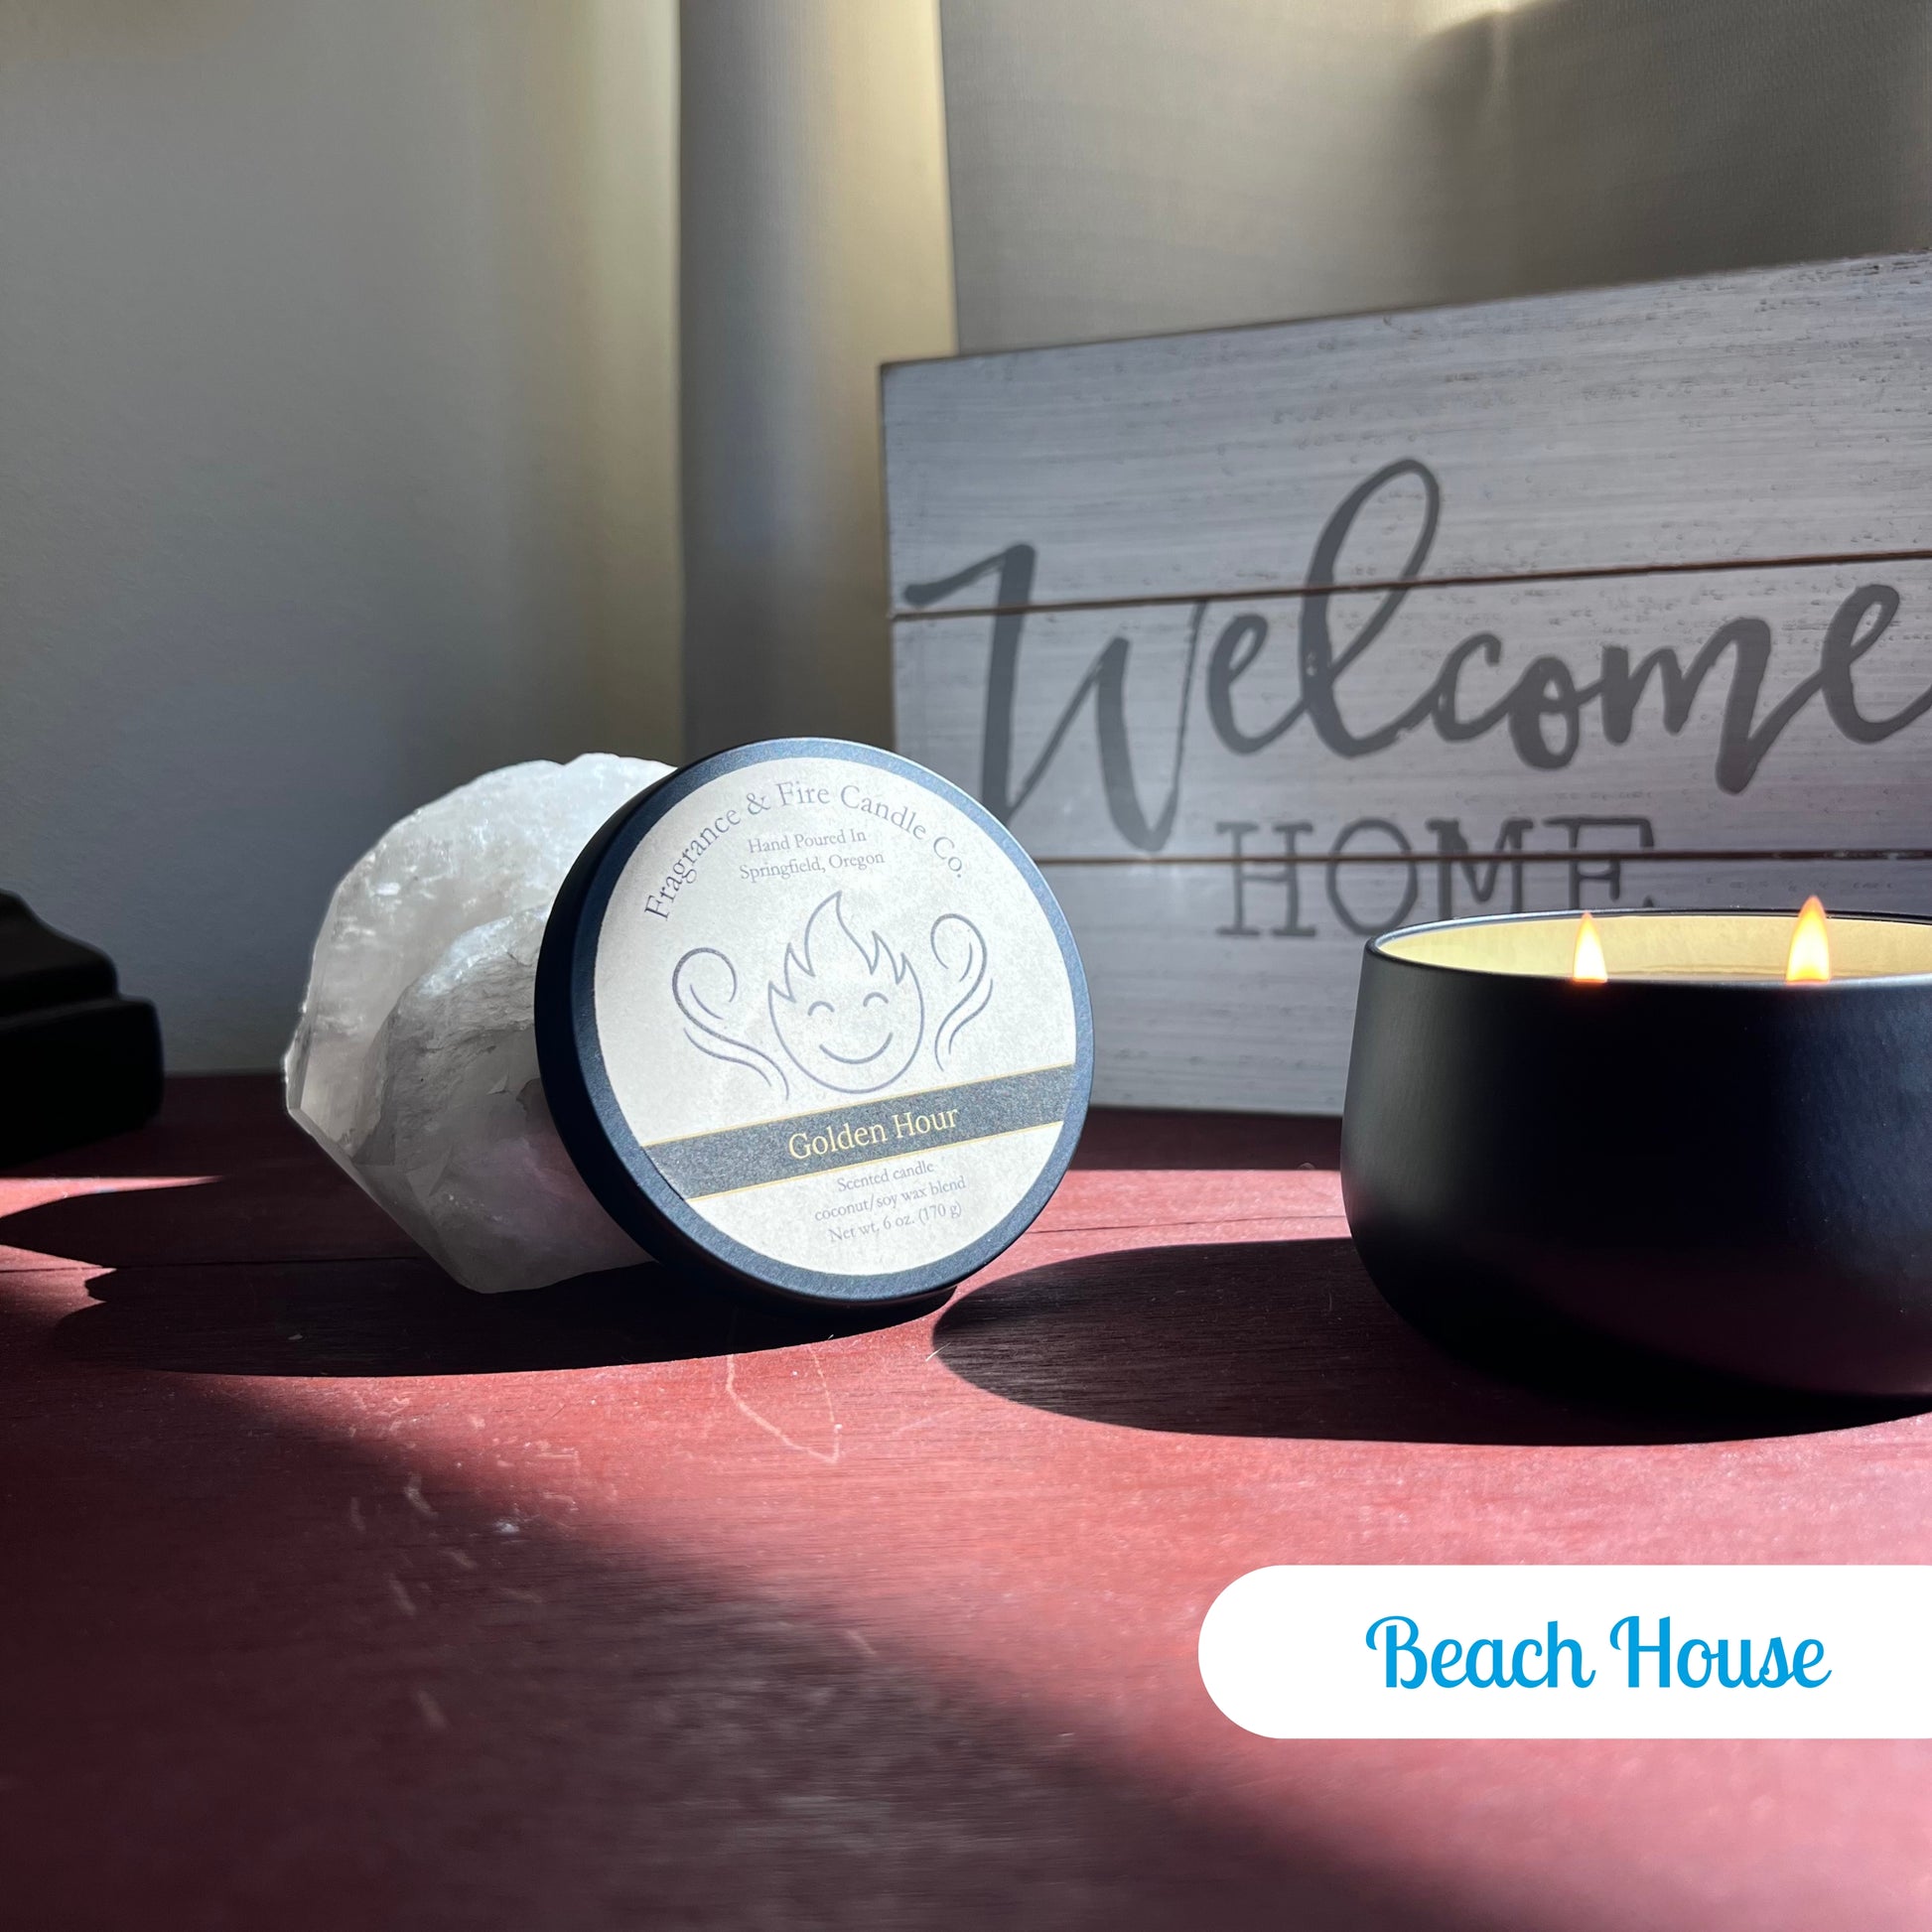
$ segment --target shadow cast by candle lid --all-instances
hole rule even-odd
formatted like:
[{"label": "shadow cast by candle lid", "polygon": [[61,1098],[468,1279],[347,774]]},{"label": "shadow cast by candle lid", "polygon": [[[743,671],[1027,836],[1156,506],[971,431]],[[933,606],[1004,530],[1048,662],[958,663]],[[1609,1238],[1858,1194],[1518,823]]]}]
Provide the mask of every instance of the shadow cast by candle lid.
[{"label": "shadow cast by candle lid", "polygon": [[693,1285],[657,1267],[629,1268],[518,1294],[480,1296],[461,1288],[424,1260],[122,1270],[89,1283],[95,1303],[59,1322],[51,1345],[69,1358],[179,1372],[246,1376],[362,1377],[510,1373],[603,1367],[748,1353],[825,1340],[929,1312],[937,1301],[886,1311],[820,1311],[755,1303]]}]

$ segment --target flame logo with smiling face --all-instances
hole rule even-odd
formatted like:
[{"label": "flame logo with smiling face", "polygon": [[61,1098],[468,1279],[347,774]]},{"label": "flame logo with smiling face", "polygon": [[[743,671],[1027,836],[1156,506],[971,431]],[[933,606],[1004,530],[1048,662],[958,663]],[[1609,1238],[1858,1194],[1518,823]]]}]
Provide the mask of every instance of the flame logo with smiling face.
[{"label": "flame logo with smiling face", "polygon": [[[742,1068],[788,1101],[794,1084],[784,1062],[828,1090],[850,1094],[878,1093],[908,1072],[927,1035],[924,992],[909,955],[896,953],[875,929],[869,948],[847,925],[841,894],[835,893],[815,906],[798,939],[787,944],[778,980],[769,982],[764,1015],[771,1033],[760,1026],[754,981],[715,945],[696,946],[677,959],[670,987],[690,1044],[707,1056]],[[995,992],[987,942],[979,927],[962,913],[947,911],[934,920],[928,934],[935,996],[944,1008],[931,1032],[931,1054],[936,1075],[958,1078],[959,1036],[986,1012]]]},{"label": "flame logo with smiling face", "polygon": [[833,1091],[856,1094],[874,1092],[891,1084],[908,1069],[924,1038],[924,997],[908,956],[897,955],[876,930],[869,948],[846,924],[841,894],[834,893],[813,909],[800,940],[786,947],[781,982],[769,983],[767,1006],[773,1029],[786,1055],[799,1070]]}]

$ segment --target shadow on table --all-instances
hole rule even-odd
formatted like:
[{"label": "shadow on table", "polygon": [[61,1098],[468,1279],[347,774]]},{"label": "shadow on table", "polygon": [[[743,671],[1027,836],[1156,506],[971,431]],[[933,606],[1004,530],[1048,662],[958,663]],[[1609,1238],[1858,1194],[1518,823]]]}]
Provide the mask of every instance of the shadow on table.
[{"label": "shadow on table", "polygon": [[876,1328],[931,1311],[943,1297],[910,1308],[829,1314],[737,1303],[721,1293],[691,1290],[662,1268],[637,1267],[517,1294],[482,1296],[461,1289],[426,1261],[123,1270],[88,1283],[97,1305],[64,1318],[54,1332],[53,1347],[75,1359],[189,1373],[362,1377],[509,1373],[681,1360],[793,1346]]},{"label": "shadow on table", "polygon": [[1337,1169],[1341,1122],[1331,1117],[1171,1112],[1149,1109],[1095,1107],[1087,1116],[1072,1165],[1080,1169],[1149,1171]]},{"label": "shadow on table", "polygon": [[[74,1359],[189,1373],[355,1377],[490,1373],[584,1368],[754,1352],[869,1330],[932,1311],[944,1296],[894,1309],[826,1311],[737,1301],[722,1291],[694,1289],[670,1271],[645,1264],[524,1293],[484,1296],[463,1289],[420,1253],[333,1254],[265,1262],[244,1258],[265,1245],[260,1223],[282,1211],[255,1176],[175,1188],[76,1194],[0,1219],[0,1242],[108,1270],[86,1284],[95,1304],[63,1319],[54,1331],[54,1349]],[[385,1222],[376,1232],[391,1250],[408,1246]]]},{"label": "shadow on table", "polygon": [[1443,1353],[1384,1304],[1345,1238],[1288,1243],[1148,1248],[1080,1258],[1000,1279],[964,1298],[942,1316],[935,1331],[940,1358],[957,1374],[988,1391],[1045,1411],[1128,1427],[1214,1435],[1537,1446],[1692,1443],[1817,1432],[1890,1419],[1930,1405],[1785,1394],[1645,1360],[1640,1369],[1608,1345],[1527,1382],[1521,1363],[1503,1373]]},{"label": "shadow on table", "polygon": [[[116,1374],[41,1352],[39,1324],[12,1309],[1,1277],[0,1530],[8,1560],[0,1642],[20,1667],[9,1686],[5,1767],[10,1922],[23,1926],[276,1926],[281,1932],[530,1927],[606,1932],[646,1925],[975,1931],[989,1925],[1260,1932],[1290,1917],[1308,1932],[1472,1932],[1499,1924],[1480,1891],[1422,1886],[1296,1804],[1293,1779],[1265,1814],[1124,1755],[1099,1718],[1069,1719],[1064,1679],[1035,1698],[972,1691],[969,1672],[921,1668],[928,1645],[861,1631],[818,1584],[746,1583],[743,1559],[706,1566],[702,1513],[665,1549],[654,1547],[652,1454],[540,1392],[480,1398],[478,1453],[427,1477],[387,1405],[335,1404],[309,1419],[229,1383]],[[563,1436],[613,1458],[586,1497],[614,1483],[622,1530],[575,1525],[571,1495],[546,1501],[528,1439]],[[930,1527],[881,1502],[871,1520],[884,1564],[925,1545]],[[959,1613],[942,1589],[923,1606],[886,1589],[880,1619],[913,1633]],[[810,1511],[810,1477],[785,1489],[781,1462],[759,1507]],[[1228,1728],[1224,1751],[1259,1745]]]}]

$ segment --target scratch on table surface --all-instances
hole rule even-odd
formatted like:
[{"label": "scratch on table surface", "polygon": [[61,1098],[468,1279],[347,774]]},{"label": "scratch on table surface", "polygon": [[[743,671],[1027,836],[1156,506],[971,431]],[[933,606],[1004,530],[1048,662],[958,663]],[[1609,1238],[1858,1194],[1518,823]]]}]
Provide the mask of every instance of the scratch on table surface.
[{"label": "scratch on table surface", "polygon": [[359,1497],[351,1496],[348,1501],[347,1510],[348,1520],[352,1529],[359,1535],[365,1533],[365,1523],[362,1512]]},{"label": "scratch on table surface", "polygon": [[413,1617],[418,1613],[418,1608],[408,1588],[401,1579],[392,1574],[387,1579],[388,1586],[393,1598],[403,1613]]},{"label": "scratch on table surface", "polygon": [[411,1472],[403,1488],[403,1495],[413,1509],[419,1514],[426,1517],[435,1517],[438,1513],[423,1493],[422,1478],[419,1473]]},{"label": "scratch on table surface", "polygon": [[413,1696],[428,1729],[440,1732],[449,1729],[448,1720],[439,1703],[426,1688],[418,1686],[413,1689]]},{"label": "scratch on table surface", "polygon": [[445,1548],[442,1554],[458,1568],[468,1572],[475,1572],[479,1567],[477,1560],[466,1551],[455,1548]]},{"label": "scratch on table surface", "polygon": [[541,1593],[533,1589],[505,1585],[494,1585],[496,1593],[511,1600],[539,1605],[545,1600]]},{"label": "scratch on table surface", "polygon": [[726,1356],[726,1394],[746,1418],[787,1447],[834,1467],[840,1461],[842,1426],[837,1419],[822,1367],[815,1351],[806,1351],[806,1357],[818,1379],[832,1431],[832,1447],[828,1451],[797,1441],[749,1402],[737,1389],[737,1368],[739,1357],[734,1353]]}]

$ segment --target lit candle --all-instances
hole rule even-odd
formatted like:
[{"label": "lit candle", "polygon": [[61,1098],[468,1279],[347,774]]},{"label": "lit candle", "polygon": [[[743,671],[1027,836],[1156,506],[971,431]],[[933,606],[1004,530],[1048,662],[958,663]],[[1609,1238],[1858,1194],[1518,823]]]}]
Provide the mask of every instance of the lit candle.
[{"label": "lit candle", "polygon": [[1599,984],[1607,982],[1607,971],[1599,935],[1590,912],[1586,909],[1580,915],[1570,977],[1575,982]]},{"label": "lit candle", "polygon": [[1830,983],[1832,976],[1829,935],[1826,915],[1821,900],[1814,895],[1807,898],[1795,923],[1787,955],[1785,978],[1788,983]]},{"label": "lit candle", "polygon": [[1829,916],[1815,896],[1795,915],[1771,912],[1625,910],[1466,919],[1405,928],[1372,941],[1372,950],[1391,957],[1474,972],[1560,978],[1585,984],[1669,978],[1812,984],[1919,976],[1932,971],[1932,925],[1918,919],[1850,913]]},{"label": "lit candle", "polygon": [[1395,1308],[1451,1345],[1576,1346],[1601,1353],[1604,1337],[1650,1352],[1764,1381],[1848,1393],[1932,1395],[1932,919],[1826,912],[1815,897],[1798,913],[1628,909],[1469,919],[1408,928],[1373,939],[1365,949],[1344,1114],[1341,1178],[1350,1226],[1368,1271]]}]

